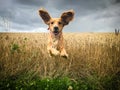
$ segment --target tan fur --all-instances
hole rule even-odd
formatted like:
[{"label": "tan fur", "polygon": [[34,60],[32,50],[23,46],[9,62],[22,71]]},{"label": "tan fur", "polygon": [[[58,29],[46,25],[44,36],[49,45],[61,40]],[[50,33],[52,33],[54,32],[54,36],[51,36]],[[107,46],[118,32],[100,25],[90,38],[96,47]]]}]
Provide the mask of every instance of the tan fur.
[{"label": "tan fur", "polygon": [[[40,9],[39,12],[39,14],[43,20],[49,27],[48,29],[50,30],[48,41],[48,45],[47,47],[48,53],[51,55],[49,56],[56,55],[54,56],[59,55],[63,57],[68,58],[68,54],[67,54],[65,49],[64,46],[64,40],[62,32],[64,26],[69,24],[69,22],[73,19],[74,15],[74,11],[72,10],[67,11],[63,13],[62,14],[60,18],[51,18],[51,17],[48,12],[44,9]],[[55,29],[57,26],[57,32],[56,34]]]}]

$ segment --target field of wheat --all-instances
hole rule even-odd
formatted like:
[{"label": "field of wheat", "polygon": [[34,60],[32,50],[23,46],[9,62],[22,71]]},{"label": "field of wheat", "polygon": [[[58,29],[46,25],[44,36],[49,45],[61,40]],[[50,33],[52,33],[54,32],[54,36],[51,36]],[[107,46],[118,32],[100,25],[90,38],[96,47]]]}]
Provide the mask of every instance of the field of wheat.
[{"label": "field of wheat", "polygon": [[41,78],[51,78],[62,77],[67,76],[68,77],[75,82],[80,79],[89,79],[92,83],[97,83],[99,87],[103,89],[102,84],[101,86],[102,79],[100,78],[107,77],[118,76],[117,79],[117,84],[119,84],[120,84],[120,76],[119,78],[120,72],[120,35],[116,35],[113,33],[65,33],[64,36],[65,42],[65,46],[66,50],[69,55],[69,58],[67,59],[58,56],[56,57],[50,57],[47,53],[47,48],[46,50],[48,34],[46,33],[0,33],[0,79],[4,79],[8,77],[14,77],[25,74],[29,73],[31,74],[26,77],[30,78],[33,77],[37,75]]}]

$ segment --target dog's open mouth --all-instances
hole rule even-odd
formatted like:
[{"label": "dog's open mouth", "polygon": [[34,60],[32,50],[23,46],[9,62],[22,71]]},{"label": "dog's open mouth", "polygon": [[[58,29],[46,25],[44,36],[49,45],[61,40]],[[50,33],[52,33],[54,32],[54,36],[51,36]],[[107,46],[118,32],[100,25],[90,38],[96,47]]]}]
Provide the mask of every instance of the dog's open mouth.
[{"label": "dog's open mouth", "polygon": [[58,35],[60,33],[58,32],[54,32],[56,31],[52,32],[55,34],[53,35]]},{"label": "dog's open mouth", "polygon": [[58,35],[60,33],[54,33],[54,35]]}]

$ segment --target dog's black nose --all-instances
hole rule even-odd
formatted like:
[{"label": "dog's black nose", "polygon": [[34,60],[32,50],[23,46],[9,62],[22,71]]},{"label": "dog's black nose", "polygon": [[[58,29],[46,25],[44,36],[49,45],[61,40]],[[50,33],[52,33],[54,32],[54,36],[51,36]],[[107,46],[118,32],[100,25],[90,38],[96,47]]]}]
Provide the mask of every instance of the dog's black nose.
[{"label": "dog's black nose", "polygon": [[54,31],[56,31],[57,32],[59,28],[58,27],[54,27]]}]

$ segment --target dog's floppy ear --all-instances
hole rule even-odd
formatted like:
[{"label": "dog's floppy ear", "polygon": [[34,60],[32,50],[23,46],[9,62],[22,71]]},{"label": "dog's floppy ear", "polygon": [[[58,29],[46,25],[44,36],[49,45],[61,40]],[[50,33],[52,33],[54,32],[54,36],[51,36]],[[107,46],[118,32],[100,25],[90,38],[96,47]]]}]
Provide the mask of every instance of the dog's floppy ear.
[{"label": "dog's floppy ear", "polygon": [[48,26],[49,24],[49,22],[51,18],[49,14],[45,9],[41,8],[39,11],[39,14],[43,20]]},{"label": "dog's floppy ear", "polygon": [[74,11],[72,10],[68,10],[70,11],[67,11],[63,13],[62,12],[61,18],[64,24],[64,25],[68,25],[70,21],[74,18]]}]

